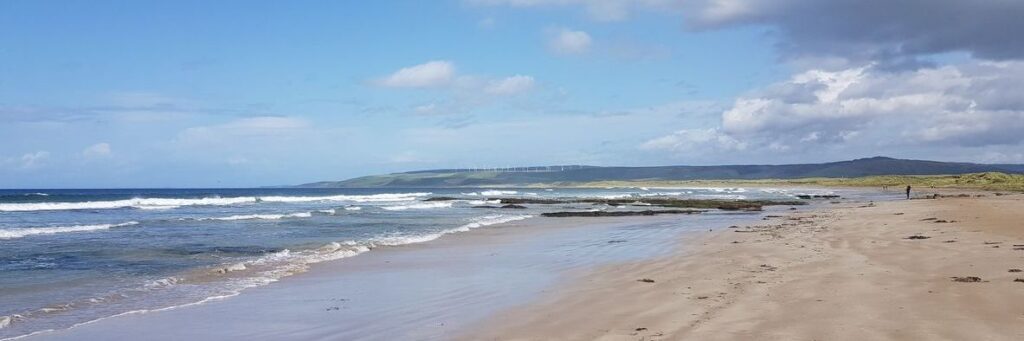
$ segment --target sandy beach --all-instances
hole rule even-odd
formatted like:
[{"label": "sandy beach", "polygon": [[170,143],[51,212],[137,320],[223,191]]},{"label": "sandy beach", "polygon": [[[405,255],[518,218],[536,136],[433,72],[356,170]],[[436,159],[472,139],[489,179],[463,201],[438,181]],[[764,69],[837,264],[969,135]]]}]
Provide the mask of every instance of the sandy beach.
[{"label": "sandy beach", "polygon": [[[839,204],[811,212],[768,217],[760,224],[711,233],[692,241],[701,245],[658,260],[608,266],[557,287],[537,303],[523,305],[500,314],[460,336],[466,340],[680,340],[940,340],[1021,340],[1024,334],[1024,293],[1024,239],[1024,195],[996,195],[992,193],[971,193],[966,197],[894,201],[864,204]],[[943,191],[947,195],[967,192]]]},{"label": "sandy beach", "polygon": [[1024,195],[942,190],[944,197],[889,201],[893,195],[874,196],[884,201],[815,199],[815,206],[773,207],[762,213],[726,213],[679,216],[599,218],[540,218],[461,233],[425,243],[382,249],[354,258],[319,264],[308,272],[228,298],[161,311],[128,314],[25,338],[33,340],[102,340],[145,332],[153,339],[295,339],[628,340],[894,340],[944,339],[1017,340],[1024,334],[1024,286]]}]

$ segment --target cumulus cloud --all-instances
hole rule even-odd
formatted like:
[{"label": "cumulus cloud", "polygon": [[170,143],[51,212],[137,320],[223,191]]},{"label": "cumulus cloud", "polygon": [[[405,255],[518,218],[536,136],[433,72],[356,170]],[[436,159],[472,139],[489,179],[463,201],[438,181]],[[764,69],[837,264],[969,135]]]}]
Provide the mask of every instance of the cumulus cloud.
[{"label": "cumulus cloud", "polygon": [[1018,146],[1024,142],[1024,100],[1017,96],[1018,89],[1024,88],[1024,62],[971,62],[961,64],[893,73],[865,67],[836,71],[812,70],[797,74],[785,81],[767,86],[740,97],[722,113],[720,130],[683,131],[647,142],[643,147],[649,149],[679,150],[688,145],[713,142],[723,147],[742,146],[775,151],[821,150],[822,146],[839,145],[867,152],[876,148],[950,148],[1008,146]]},{"label": "cumulus cloud", "polygon": [[483,90],[487,93],[497,95],[512,95],[524,93],[532,89],[535,82],[532,76],[516,75],[509,77],[489,81],[487,85]]},{"label": "cumulus cloud", "polygon": [[649,140],[642,144],[640,148],[645,150],[668,151],[676,153],[691,152],[697,152],[701,153],[714,152],[741,151],[747,149],[747,144],[736,139],[722,132],[715,128],[707,129],[685,129],[677,131],[672,134]]},{"label": "cumulus cloud", "polygon": [[1024,28],[1024,2],[1000,0],[993,1],[933,0],[784,0],[778,1],[742,0],[465,0],[471,4],[520,8],[580,7],[593,19],[611,21],[628,19],[633,13],[641,10],[672,15],[681,15],[688,27],[695,30],[705,30],[744,26],[768,27],[777,34],[780,51],[788,58],[839,58],[853,64],[874,61],[884,68],[916,68],[929,64],[917,57],[952,52],[965,52],[982,59],[1001,60],[1024,58],[1024,41],[1017,36]]},{"label": "cumulus cloud", "polygon": [[88,158],[101,158],[110,157],[112,154],[110,143],[102,142],[90,146],[83,149],[81,153],[83,157]]},{"label": "cumulus cloud", "polygon": [[6,164],[18,169],[32,169],[42,165],[50,157],[50,153],[46,151],[37,151],[35,152],[26,153],[19,157],[11,157],[0,159],[0,165]]},{"label": "cumulus cloud", "polygon": [[915,65],[914,57],[951,52],[966,52],[978,58],[997,60],[1024,58],[1024,40],[1019,39],[1019,32],[1024,31],[1024,2],[1018,1],[905,0],[837,0],[829,1],[807,0],[764,1],[754,0],[699,0],[681,3],[689,26],[695,29],[706,29],[745,25],[759,25],[774,28],[780,35],[780,45],[782,52],[790,56],[815,55],[837,56],[844,59]]},{"label": "cumulus cloud", "polygon": [[559,54],[581,54],[588,51],[592,43],[592,38],[587,32],[567,29],[559,29],[551,35],[548,41],[548,48],[552,51]]},{"label": "cumulus cloud", "polygon": [[447,85],[451,83],[455,77],[456,70],[452,62],[440,60],[436,60],[421,64],[402,68],[385,77],[379,79],[376,83],[382,86],[388,87],[405,88],[419,88],[438,87]]}]

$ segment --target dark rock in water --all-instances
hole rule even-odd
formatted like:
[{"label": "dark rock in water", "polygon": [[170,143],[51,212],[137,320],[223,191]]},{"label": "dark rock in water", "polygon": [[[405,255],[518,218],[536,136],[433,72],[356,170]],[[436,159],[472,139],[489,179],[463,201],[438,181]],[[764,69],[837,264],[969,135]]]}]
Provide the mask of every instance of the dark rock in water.
[{"label": "dark rock in water", "polygon": [[503,204],[566,204],[573,203],[576,201],[570,200],[547,199],[537,198],[487,198],[486,201],[497,201]]},{"label": "dark rock in water", "polygon": [[646,278],[645,278],[637,280],[640,282],[649,283],[654,283],[656,282],[652,279]]},{"label": "dark rock in water", "polygon": [[605,211],[576,211],[554,212],[542,213],[541,215],[545,217],[609,217],[632,216],[652,216],[660,214],[698,214],[704,212],[699,210],[647,210],[643,211],[615,211],[611,212]]},{"label": "dark rock in water", "polygon": [[527,207],[520,205],[512,204],[509,204],[501,206],[501,208],[506,209],[526,209]]},{"label": "dark rock in water", "polygon": [[797,195],[798,198],[807,200],[808,199],[836,199],[841,197],[838,195],[829,194],[821,195],[814,195],[800,194],[802,195]]},{"label": "dark rock in water", "polygon": [[434,197],[428,198],[422,201],[450,201],[459,200],[459,198],[451,197],[439,196],[441,197]]},{"label": "dark rock in water", "polygon": [[698,199],[687,199],[655,197],[647,198],[611,199],[596,198],[566,199],[522,198],[488,198],[487,200],[492,201],[496,200],[503,204],[586,204],[616,206],[626,206],[635,205],[684,208],[760,211],[763,206],[778,205],[806,205],[806,202],[800,201],[749,200]]},{"label": "dark rock in water", "polygon": [[478,206],[474,206],[471,208],[478,208],[493,209],[502,208],[498,206],[486,205],[480,205]]},{"label": "dark rock in water", "polygon": [[913,235],[911,236],[904,238],[906,239],[915,240],[928,239],[931,237],[919,235]]},{"label": "dark rock in water", "polygon": [[980,282],[983,280],[979,277],[973,276],[968,276],[964,277],[951,277],[954,282],[973,283]]}]

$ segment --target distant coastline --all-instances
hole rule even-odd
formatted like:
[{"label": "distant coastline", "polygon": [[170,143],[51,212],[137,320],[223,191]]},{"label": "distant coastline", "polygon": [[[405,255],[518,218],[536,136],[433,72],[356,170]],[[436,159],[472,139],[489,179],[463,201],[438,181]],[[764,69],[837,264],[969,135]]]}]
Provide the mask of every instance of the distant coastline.
[{"label": "distant coastline", "polygon": [[292,187],[307,188],[396,188],[522,187],[527,188],[550,187],[579,187],[583,188],[602,187],[713,186],[817,186],[874,187],[907,185],[925,187],[943,187],[1024,191],[1024,165],[962,163],[895,159],[884,156],[846,161],[814,164],[770,165],[690,166],[626,167],[564,166],[429,170],[366,176],[340,181],[325,181],[304,184]]}]

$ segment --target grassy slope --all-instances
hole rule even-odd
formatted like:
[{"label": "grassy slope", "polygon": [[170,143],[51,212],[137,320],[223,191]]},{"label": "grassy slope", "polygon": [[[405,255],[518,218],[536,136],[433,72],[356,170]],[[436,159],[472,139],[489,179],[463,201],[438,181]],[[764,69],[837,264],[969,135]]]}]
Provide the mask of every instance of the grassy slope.
[{"label": "grassy slope", "polygon": [[575,183],[534,184],[530,187],[558,186],[579,187],[634,187],[687,186],[702,185],[706,186],[721,185],[794,185],[868,187],[895,186],[936,187],[967,188],[991,190],[1024,191],[1024,175],[992,172],[955,175],[890,176],[873,176],[850,178],[813,178],[791,179],[739,180],[649,181],[606,181]]},{"label": "grassy slope", "polygon": [[300,185],[300,187],[356,187],[360,188],[373,187],[411,188],[418,187],[495,187],[526,186],[530,184],[547,184],[551,186],[573,186],[582,184],[637,183],[685,183],[709,181],[775,182],[803,183],[807,184],[826,183],[837,185],[875,185],[888,184],[893,185],[913,181],[919,185],[935,184],[945,186],[951,181],[963,185],[1003,186],[1014,183],[995,175],[983,176],[979,179],[950,179],[941,177],[889,177],[888,174],[928,176],[990,172],[1017,173],[1013,165],[992,165],[895,159],[883,157],[874,157],[854,160],[815,164],[695,166],[622,167],[583,167],[547,172],[509,172],[450,170],[432,170],[369,176],[340,181],[331,181]]}]

